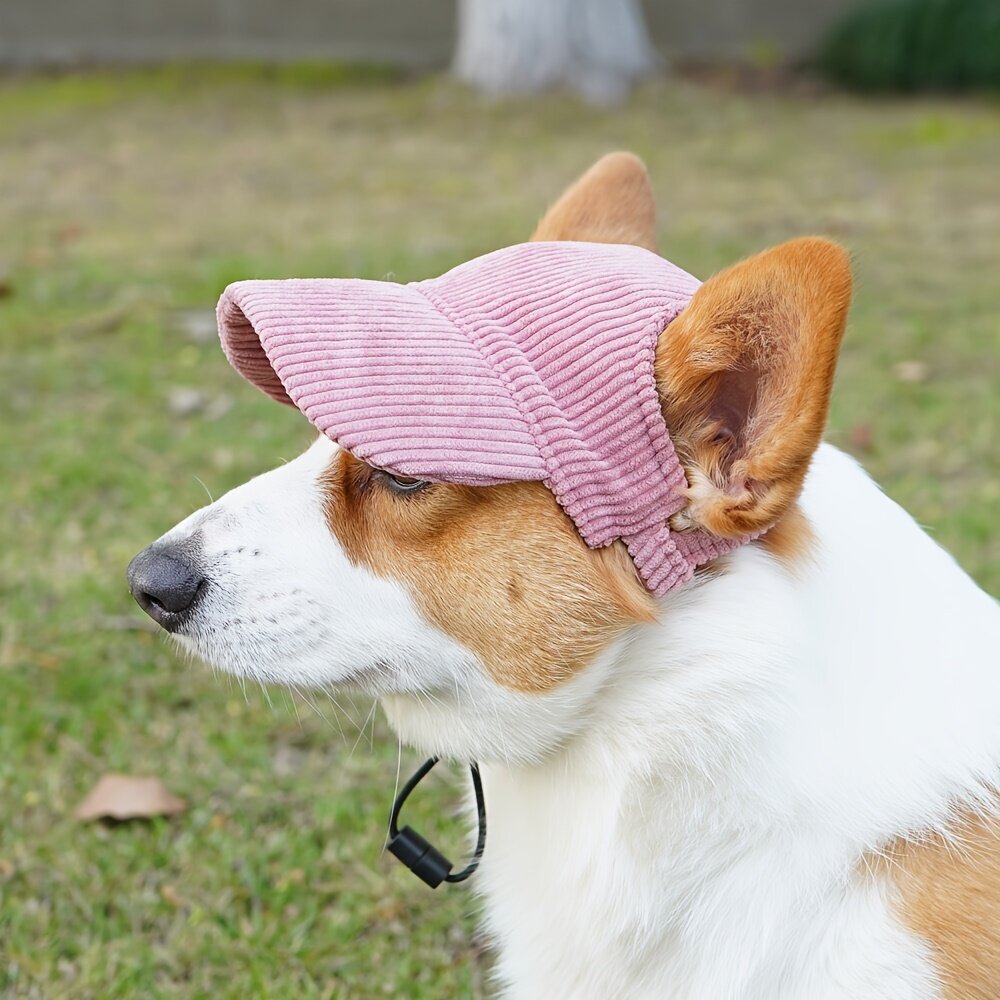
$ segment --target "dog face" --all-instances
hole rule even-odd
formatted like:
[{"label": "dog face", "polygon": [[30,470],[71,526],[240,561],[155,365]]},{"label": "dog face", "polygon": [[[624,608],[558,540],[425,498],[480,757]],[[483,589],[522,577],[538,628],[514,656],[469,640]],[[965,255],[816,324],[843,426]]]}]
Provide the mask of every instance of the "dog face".
[{"label": "dog face", "polygon": [[[321,437],[297,459],[238,488],[183,521],[134,559],[129,576],[136,599],[185,649],[216,667],[240,676],[297,687],[350,689],[381,698],[411,740],[429,751],[497,759],[528,759],[564,738],[580,725],[580,715],[602,672],[590,662],[626,628],[629,594],[647,600],[625,557],[589,551],[544,486],[524,483],[478,490],[441,484],[399,484]],[[582,684],[565,683],[575,671],[587,675]],[[534,714],[543,703],[546,725],[540,728]]]},{"label": "dog face", "polygon": [[[430,752],[507,761],[536,759],[581,728],[630,631],[670,611],[645,591],[622,544],[589,550],[547,489],[537,482],[475,488],[399,478],[371,467],[322,437],[299,459],[253,480],[183,521],[132,561],[129,585],[141,606],[187,649],[216,666],[245,677],[295,686],[353,688],[379,697],[402,737]],[[690,483],[687,506],[674,518],[674,528],[699,527],[726,539],[768,529],[789,513],[821,433],[851,284],[844,251],[825,241],[806,238],[738,264],[707,282],[659,339],[655,368],[667,423]],[[602,160],[564,194],[543,220],[534,238],[638,243],[652,248],[654,210],[646,172],[634,158],[618,153]]]}]

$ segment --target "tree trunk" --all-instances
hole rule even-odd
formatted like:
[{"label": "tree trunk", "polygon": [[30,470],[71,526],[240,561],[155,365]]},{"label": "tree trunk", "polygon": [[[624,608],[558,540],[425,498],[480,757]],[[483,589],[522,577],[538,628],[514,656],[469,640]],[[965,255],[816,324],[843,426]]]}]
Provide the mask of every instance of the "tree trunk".
[{"label": "tree trunk", "polygon": [[661,61],[648,37],[640,0],[458,0],[458,41],[452,69],[459,78],[490,95],[533,93],[553,86],[568,85],[590,100],[600,103],[613,103],[625,98],[633,81],[656,70]]}]

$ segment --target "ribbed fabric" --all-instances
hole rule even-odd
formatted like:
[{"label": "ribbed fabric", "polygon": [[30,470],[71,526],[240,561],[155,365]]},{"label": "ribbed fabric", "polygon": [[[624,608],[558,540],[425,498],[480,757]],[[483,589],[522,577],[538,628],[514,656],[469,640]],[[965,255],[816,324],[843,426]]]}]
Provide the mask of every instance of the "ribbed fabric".
[{"label": "ribbed fabric", "polygon": [[699,284],[694,278],[651,252],[630,246],[561,242],[520,244],[472,260],[435,279],[405,285],[356,279],[250,280],[227,287],[217,308],[224,352],[238,372],[273,398],[297,406],[316,427],[366,462],[404,476],[479,486],[522,480],[544,481],[592,548],[623,539],[647,588],[661,596],[691,578],[695,567],[740,545],[698,532],[671,533],[666,520],[684,505],[685,476],[665,426],[654,380],[653,362],[657,337],[688,302]]}]

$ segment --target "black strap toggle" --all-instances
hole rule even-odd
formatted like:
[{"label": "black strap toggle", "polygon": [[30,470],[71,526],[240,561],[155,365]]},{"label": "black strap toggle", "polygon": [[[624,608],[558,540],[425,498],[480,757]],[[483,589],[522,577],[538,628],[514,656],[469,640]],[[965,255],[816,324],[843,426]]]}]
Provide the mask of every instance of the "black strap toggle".
[{"label": "black strap toggle", "polygon": [[431,888],[435,888],[448,877],[452,868],[452,863],[423,837],[409,826],[406,826],[392,837],[388,844],[388,850]]},{"label": "black strap toggle", "polygon": [[456,874],[451,874],[452,862],[448,859],[422,836],[410,827],[398,828],[398,818],[402,806],[416,786],[430,771],[439,760],[436,756],[427,759],[401,789],[394,802],[390,818],[388,850],[431,888],[436,888],[443,881],[454,883],[464,881],[477,869],[485,847],[486,821],[484,796],[478,766],[474,763],[470,765],[478,813],[478,834],[475,852],[467,867]]}]

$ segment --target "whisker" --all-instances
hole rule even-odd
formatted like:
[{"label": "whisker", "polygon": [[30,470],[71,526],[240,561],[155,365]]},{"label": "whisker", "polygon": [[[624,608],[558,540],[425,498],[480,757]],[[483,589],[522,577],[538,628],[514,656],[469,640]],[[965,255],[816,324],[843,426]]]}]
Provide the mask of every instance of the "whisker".
[{"label": "whisker", "polygon": [[[312,710],[331,729],[336,729],[342,739],[346,741],[346,735],[340,722],[339,716],[335,714],[333,723],[316,702],[305,689],[296,684],[292,686],[295,691]],[[331,698],[335,707],[335,712],[339,706],[334,699]]]},{"label": "whisker", "polygon": [[359,729],[357,738],[349,753],[349,757],[352,757],[357,747],[364,737],[365,730],[367,726],[369,719],[374,719],[374,715],[377,703],[373,701],[369,714],[364,721]]},{"label": "whisker", "polygon": [[206,484],[196,475],[193,478],[201,485],[205,492],[208,497],[210,503],[215,503],[214,498]]}]

